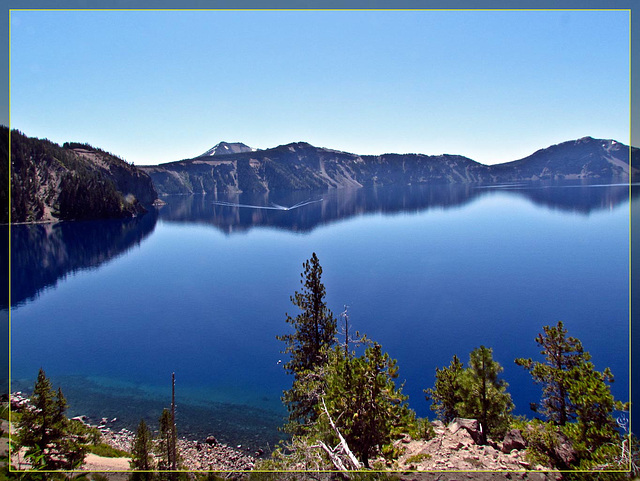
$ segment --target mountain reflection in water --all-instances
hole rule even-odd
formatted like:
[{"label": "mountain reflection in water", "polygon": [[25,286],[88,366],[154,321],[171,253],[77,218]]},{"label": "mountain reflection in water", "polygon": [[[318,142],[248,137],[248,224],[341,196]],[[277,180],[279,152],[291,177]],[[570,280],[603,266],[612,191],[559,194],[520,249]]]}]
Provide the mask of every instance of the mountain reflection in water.
[{"label": "mountain reflection in water", "polygon": [[[15,225],[11,229],[11,305],[16,306],[36,298],[43,289],[54,285],[68,275],[81,270],[97,268],[106,262],[119,256],[138,245],[153,232],[157,218],[156,212],[152,211],[142,216],[131,219],[70,222],[47,224]],[[6,299],[1,307],[6,309]]]},{"label": "mountain reflection in water", "polygon": [[[388,214],[418,212],[433,209],[448,209],[460,207],[498,190],[525,198],[537,205],[559,210],[587,215],[598,210],[609,209],[629,200],[629,189],[627,185],[595,185],[571,183],[523,183],[494,186],[452,185],[412,186],[399,188],[343,189],[320,192],[295,191],[289,192],[179,196],[165,197],[166,205],[134,219],[73,222],[11,226],[11,305],[15,306],[36,298],[43,289],[52,286],[67,275],[79,270],[96,268],[139,244],[153,232],[157,219],[168,222],[209,224],[228,234],[245,232],[254,227],[268,227],[300,233],[308,233],[319,226],[356,216],[375,213]],[[1,300],[0,308],[7,308],[7,298]],[[0,243],[6,244],[8,237],[2,236]],[[3,292],[9,292],[6,283]]]},{"label": "mountain reflection in water", "polygon": [[629,185],[598,185],[573,183],[528,183],[480,186],[466,184],[350,189],[339,189],[321,192],[310,192],[306,191],[261,193],[178,196],[164,197],[167,204],[159,210],[159,219],[170,222],[211,224],[227,234],[246,231],[254,227],[269,227],[301,233],[309,232],[319,226],[347,218],[370,213],[392,214],[402,212],[418,212],[436,208],[445,209],[460,207],[486,195],[490,195],[498,190],[525,198],[537,205],[559,210],[587,215],[597,210],[608,209],[627,201],[629,197]]}]

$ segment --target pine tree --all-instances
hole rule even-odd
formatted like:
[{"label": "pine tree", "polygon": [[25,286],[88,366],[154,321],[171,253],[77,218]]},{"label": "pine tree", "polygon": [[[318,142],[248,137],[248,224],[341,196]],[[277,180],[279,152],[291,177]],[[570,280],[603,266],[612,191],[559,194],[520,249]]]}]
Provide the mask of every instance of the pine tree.
[{"label": "pine tree", "polygon": [[[336,347],[331,353],[331,358],[326,370],[326,389],[323,396],[329,413],[335,421],[341,433],[356,456],[368,467],[372,457],[390,448],[395,435],[414,420],[415,414],[405,403],[408,397],[402,393],[402,387],[396,387],[395,382],[398,376],[397,362],[386,353],[382,353],[381,345],[375,342],[365,350],[364,356],[356,357],[351,352],[346,356],[343,349]],[[327,419],[320,414],[316,428],[317,432],[330,435],[329,443],[336,444],[335,436],[329,428]]]},{"label": "pine tree", "polygon": [[543,347],[541,353],[546,359],[546,363],[534,362],[530,359],[516,359],[516,363],[530,371],[535,381],[543,385],[542,411],[557,428],[567,435],[578,454],[577,468],[587,469],[594,465],[615,463],[612,459],[620,459],[621,437],[616,428],[616,422],[612,414],[614,409],[627,410],[629,406],[613,399],[608,383],[613,383],[613,375],[608,367],[602,372],[597,371],[592,363],[590,354],[584,350],[581,342],[577,338],[569,337],[561,321],[555,327],[543,326],[544,334],[537,335],[536,342]]},{"label": "pine tree", "polygon": [[314,251],[311,258],[303,264],[304,270],[301,276],[302,291],[296,291],[291,298],[292,303],[302,311],[295,317],[287,316],[286,322],[292,325],[295,332],[276,337],[277,339],[286,342],[286,347],[283,353],[290,355],[290,359],[284,366],[287,372],[294,375],[293,387],[284,393],[283,399],[289,411],[289,423],[286,429],[292,433],[301,433],[305,426],[316,419],[316,412],[314,408],[319,399],[308,388],[307,384],[311,382],[317,368],[327,363],[328,350],[334,345],[336,333],[336,321],[325,302],[325,288],[321,280],[322,270],[317,256]]},{"label": "pine tree", "polygon": [[567,337],[567,331],[560,320],[556,327],[543,326],[544,333],[536,337],[536,343],[543,349],[539,352],[545,357],[545,363],[535,362],[531,359],[517,358],[514,363],[522,366],[530,372],[535,382],[543,385],[543,392],[541,413],[558,425],[562,426],[576,417],[576,407],[571,401],[568,393],[571,380],[569,373],[572,369],[589,361],[590,357],[589,353],[585,353],[582,344],[577,338]]},{"label": "pine tree", "polygon": [[[139,471],[150,471],[153,469],[152,450],[152,435],[144,420],[141,419],[136,432],[132,445],[130,466],[132,470]],[[150,473],[135,473],[134,479],[151,479]]]},{"label": "pine tree", "polygon": [[617,425],[612,415],[612,410],[626,408],[615,401],[607,383],[613,383],[613,376],[608,367],[604,372],[597,372],[592,362],[585,362],[578,366],[574,367],[569,374],[568,396],[576,411],[576,423],[566,429],[572,439],[575,448],[584,458],[589,458],[603,446],[620,444],[620,436],[616,429]]},{"label": "pine tree", "polygon": [[424,390],[427,401],[432,400],[431,408],[444,423],[448,423],[459,416],[457,405],[462,401],[460,387],[460,378],[463,371],[463,364],[455,354],[449,366],[441,369],[436,368],[436,379],[434,388]]},{"label": "pine tree", "polygon": [[157,452],[160,457],[159,466],[159,470],[167,470],[171,469],[173,458],[172,452],[173,442],[173,435],[174,431],[173,429],[171,412],[165,408],[162,413],[159,419],[159,424],[158,447]]},{"label": "pine tree", "polygon": [[18,424],[19,433],[17,437],[19,444],[27,448],[27,454],[34,459],[41,455],[42,465],[36,467],[49,470],[64,469],[72,469],[80,465],[84,461],[85,449],[69,434],[69,421],[65,415],[67,403],[60,389],[56,392],[53,388],[43,369],[40,369],[31,398],[31,408],[25,410]]},{"label": "pine tree", "polygon": [[476,419],[480,422],[483,437],[485,443],[489,434],[502,434],[508,426],[511,418],[511,412],[514,406],[510,396],[506,391],[508,384],[497,376],[504,370],[499,363],[493,360],[492,349],[482,346],[471,352],[468,367],[465,368],[455,354],[449,367],[436,370],[436,381],[433,389],[426,389],[427,400],[432,399],[432,408],[444,422],[450,422],[456,417],[464,417]]},{"label": "pine tree", "polygon": [[484,440],[492,433],[497,434],[502,434],[508,426],[510,419],[510,414],[514,406],[510,396],[506,391],[508,384],[497,376],[504,370],[499,363],[493,360],[491,348],[481,346],[470,353],[469,367],[463,371],[460,380],[460,389],[462,401],[458,403],[457,408],[460,416],[477,419],[480,423]]}]

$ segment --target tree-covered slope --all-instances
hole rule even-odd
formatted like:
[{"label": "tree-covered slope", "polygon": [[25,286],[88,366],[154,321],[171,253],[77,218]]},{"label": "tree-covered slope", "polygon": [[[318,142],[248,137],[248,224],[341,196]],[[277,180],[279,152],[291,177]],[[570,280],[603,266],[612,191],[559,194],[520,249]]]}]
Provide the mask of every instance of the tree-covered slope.
[{"label": "tree-covered slope", "polygon": [[[62,147],[50,141],[28,137],[17,131],[11,131],[11,222],[26,222],[47,221],[56,219],[65,220],[130,217],[143,212],[157,197],[151,178],[134,166],[115,156],[86,144],[66,143]],[[8,149],[8,129],[4,128],[0,149]],[[8,210],[0,221],[8,223]]]},{"label": "tree-covered slope", "polygon": [[[585,137],[574,141],[568,141],[539,150],[531,155],[516,161],[495,165],[491,167],[492,176],[497,180],[503,182],[511,181],[534,180],[581,179],[591,178],[606,181],[618,180],[629,181],[629,147],[613,140],[595,139],[591,137]],[[632,155],[637,156],[638,149],[632,148]],[[633,161],[634,167],[632,171],[632,176],[638,173]]]}]

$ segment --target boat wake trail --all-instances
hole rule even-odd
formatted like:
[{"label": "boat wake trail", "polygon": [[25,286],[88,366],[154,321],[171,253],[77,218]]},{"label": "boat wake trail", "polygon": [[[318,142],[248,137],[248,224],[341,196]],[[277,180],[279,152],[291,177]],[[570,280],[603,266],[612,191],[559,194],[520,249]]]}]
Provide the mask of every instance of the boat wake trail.
[{"label": "boat wake trail", "polygon": [[257,209],[276,210],[280,210],[287,211],[296,209],[304,206],[322,201],[324,199],[320,199],[314,200],[308,199],[308,200],[297,203],[289,207],[273,203],[269,206],[261,206],[245,204],[234,203],[222,201],[213,201],[212,204],[217,205],[231,207],[248,208]]}]

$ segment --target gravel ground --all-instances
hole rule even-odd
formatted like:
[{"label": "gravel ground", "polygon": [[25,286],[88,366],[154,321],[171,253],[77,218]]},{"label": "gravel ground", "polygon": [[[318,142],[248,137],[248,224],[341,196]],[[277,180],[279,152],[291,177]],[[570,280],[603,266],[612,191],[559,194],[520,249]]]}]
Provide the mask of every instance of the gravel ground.
[{"label": "gravel ground", "polygon": [[[183,467],[188,470],[201,471],[244,471],[253,469],[255,458],[238,449],[211,440],[209,443],[191,440],[178,439],[178,450],[182,460]],[[115,448],[130,451],[134,435],[131,431],[124,429],[116,432],[104,427],[102,431],[103,442]]]}]

